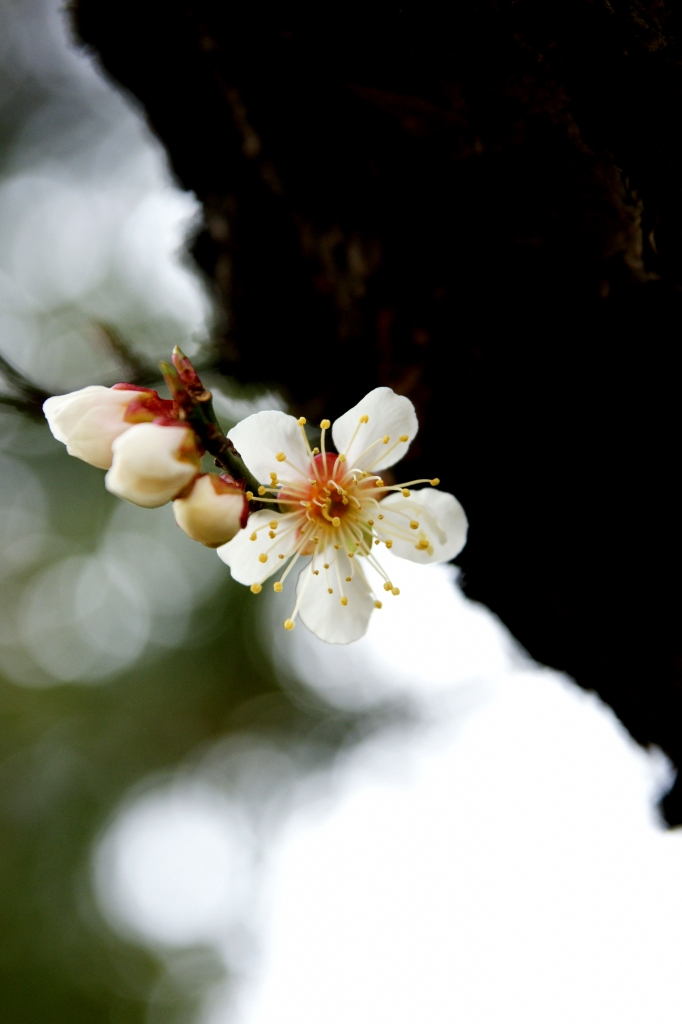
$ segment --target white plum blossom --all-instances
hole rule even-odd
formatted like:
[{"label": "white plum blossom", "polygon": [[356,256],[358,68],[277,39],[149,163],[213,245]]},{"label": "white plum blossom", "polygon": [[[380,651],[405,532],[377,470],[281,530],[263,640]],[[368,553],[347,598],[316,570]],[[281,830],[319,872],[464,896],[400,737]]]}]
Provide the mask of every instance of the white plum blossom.
[{"label": "white plum blossom", "polygon": [[44,402],[43,409],[50,429],[55,438],[66,445],[68,453],[98,468],[109,469],[112,462],[112,445],[115,439],[132,425],[125,418],[130,403],[140,398],[140,389],[128,390],[92,385],[68,394],[51,397]]},{"label": "white plum blossom", "polygon": [[201,458],[193,428],[180,424],[163,425],[155,422],[145,422],[133,426],[114,440],[112,465],[105,477],[105,487],[115,495],[137,505],[148,508],[154,508],[165,504],[177,497],[187,488],[199,473]]},{"label": "white plum blossom", "polygon": [[230,541],[245,524],[248,514],[248,502],[243,488],[226,475],[202,474],[196,478],[189,493],[173,502],[173,510],[176,522],[189,537],[209,547],[216,548]]},{"label": "white plum blossom", "polygon": [[[461,551],[466,541],[467,521],[463,508],[453,495],[435,489],[439,480],[415,480],[402,484],[386,484],[379,475],[402,458],[419,429],[413,403],[385,386],[371,391],[361,402],[334,422],[331,433],[338,454],[326,449],[330,420],[322,420],[320,449],[309,447],[304,421],[279,411],[259,412],[245,419],[227,434],[254,477],[262,482],[257,499],[272,507],[253,512],[245,528],[217,552],[236,580],[258,593],[266,579],[283,569],[273,588],[281,593],[284,580],[301,558],[311,558],[298,576],[295,605],[283,626],[293,630],[297,615],[311,631],[328,643],[347,644],[364,635],[373,609],[383,607],[365,572],[369,566],[384,592],[397,596],[400,592],[376,558],[375,548],[382,544],[401,557],[420,563],[449,561]],[[411,490],[416,484],[430,484],[425,490]]]}]

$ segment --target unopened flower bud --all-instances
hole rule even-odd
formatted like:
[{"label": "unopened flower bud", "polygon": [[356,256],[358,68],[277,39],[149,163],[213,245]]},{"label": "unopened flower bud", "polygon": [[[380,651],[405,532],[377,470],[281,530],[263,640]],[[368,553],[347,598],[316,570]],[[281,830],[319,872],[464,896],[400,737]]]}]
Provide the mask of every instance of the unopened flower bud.
[{"label": "unopened flower bud", "polygon": [[68,394],[51,397],[45,401],[43,408],[48,424],[55,438],[66,445],[68,453],[102,469],[109,469],[112,463],[112,445],[116,438],[129,429],[130,423],[124,419],[129,404],[140,397],[140,391],[92,385]]},{"label": "unopened flower bud", "polygon": [[220,476],[213,474],[205,474],[196,478],[189,495],[174,500],[173,509],[177,524],[193,539],[209,547],[216,548],[230,541],[246,523],[249,507],[243,489],[227,476]]},{"label": "unopened flower bud", "polygon": [[200,455],[193,430],[185,425],[163,425],[155,423],[141,423],[131,427],[113,441],[113,464],[105,478],[105,485],[110,492],[132,503],[149,508],[159,507],[169,502],[188,486],[198,473],[200,465]]}]

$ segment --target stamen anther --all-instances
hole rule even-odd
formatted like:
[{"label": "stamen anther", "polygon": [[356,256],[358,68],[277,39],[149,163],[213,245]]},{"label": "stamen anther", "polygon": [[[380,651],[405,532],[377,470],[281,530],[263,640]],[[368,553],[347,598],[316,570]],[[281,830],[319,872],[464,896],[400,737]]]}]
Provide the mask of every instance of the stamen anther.
[{"label": "stamen anther", "polygon": [[409,436],[407,435],[402,435],[399,437],[399,441],[405,443],[403,442],[407,442],[409,440]]},{"label": "stamen anther", "polygon": [[293,630],[295,626],[295,622],[291,619],[288,619],[284,621],[283,625],[285,629],[289,631]]},{"label": "stamen anther", "polygon": [[329,419],[323,419],[320,424],[320,428],[324,430],[329,429],[331,425],[331,423]]},{"label": "stamen anther", "polygon": [[267,554],[263,552],[258,557],[259,562],[264,563],[268,560],[268,556]]},{"label": "stamen anther", "polygon": [[301,416],[298,420],[297,422],[299,426],[304,426],[306,425],[307,421],[305,417]]},{"label": "stamen anther", "polygon": [[344,595],[340,600],[340,604],[343,606],[347,606],[348,604],[348,598]]},{"label": "stamen anther", "polygon": [[439,478],[433,478],[433,479],[429,481],[431,486],[437,486],[441,483]]},{"label": "stamen anther", "polygon": [[282,592],[283,588],[283,584],[278,581],[274,583],[273,588],[276,593],[278,593]]},{"label": "stamen anther", "polygon": [[415,530],[419,528],[419,524],[416,520],[411,520],[409,525],[412,530]]},{"label": "stamen anther", "polygon": [[255,583],[250,586],[251,593],[257,594],[260,593],[262,589],[262,585],[259,583]]},{"label": "stamen anther", "polygon": [[284,452],[278,452],[275,457],[278,462],[282,462],[286,461],[286,456]]},{"label": "stamen anther", "polygon": [[364,414],[360,416],[359,422],[364,424],[368,423],[369,418],[367,414]]},{"label": "stamen anther", "polygon": [[383,606],[381,601],[377,600],[374,603],[374,607],[377,609],[381,609]]}]

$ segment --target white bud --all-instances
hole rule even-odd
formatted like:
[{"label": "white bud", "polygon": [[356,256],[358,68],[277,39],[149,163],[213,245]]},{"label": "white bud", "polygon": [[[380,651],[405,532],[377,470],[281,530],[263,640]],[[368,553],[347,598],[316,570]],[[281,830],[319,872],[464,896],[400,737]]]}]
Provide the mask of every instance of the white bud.
[{"label": "white bud", "polygon": [[154,423],[141,423],[131,427],[113,441],[113,463],[105,478],[105,485],[108,490],[119,497],[143,507],[152,508],[166,504],[188,486],[199,471],[200,459],[193,430],[189,426],[179,425],[164,426]]},{"label": "white bud", "polygon": [[112,445],[115,439],[131,426],[124,419],[129,402],[141,396],[139,391],[108,388],[100,385],[92,385],[68,394],[51,397],[44,402],[43,410],[51,431],[56,439],[66,444],[68,453],[102,469],[108,469],[112,463]]},{"label": "white bud", "polygon": [[193,539],[209,547],[216,548],[226,543],[234,537],[242,527],[249,506],[243,490],[234,483],[214,474],[198,476],[188,496],[174,500],[173,509],[177,524]]}]

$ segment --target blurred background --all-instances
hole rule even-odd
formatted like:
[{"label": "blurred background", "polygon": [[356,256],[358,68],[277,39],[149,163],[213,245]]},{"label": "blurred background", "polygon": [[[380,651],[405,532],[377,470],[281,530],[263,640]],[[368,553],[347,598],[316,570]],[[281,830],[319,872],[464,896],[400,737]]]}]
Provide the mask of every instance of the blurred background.
[{"label": "blurred background", "polygon": [[[656,808],[674,785],[679,729],[675,622],[655,542],[637,568],[613,548],[642,528],[633,472],[623,485],[620,454],[596,431],[594,466],[576,483],[577,454],[562,462],[574,425],[571,412],[550,417],[555,377],[583,386],[582,350],[567,328],[557,343],[550,382],[538,376],[538,351],[520,351],[519,383],[496,358],[489,309],[456,311],[472,277],[480,295],[505,272],[500,239],[515,237],[526,262],[497,294],[511,336],[529,320],[523,301],[555,277],[571,287],[605,332],[606,344],[590,358],[588,423],[595,432],[603,385],[623,372],[611,349],[623,319],[656,323],[648,302],[669,309],[674,286],[646,300],[627,291],[669,282],[673,257],[660,266],[639,196],[581,143],[583,164],[562,187],[580,193],[582,223],[567,242],[560,218],[541,223],[532,212],[552,190],[533,186],[512,224],[485,200],[515,158],[542,178],[547,138],[500,130],[504,145],[472,130],[474,101],[451,90],[447,117],[436,99],[419,98],[419,62],[387,92],[362,67],[331,64],[310,96],[303,57],[293,84],[279,50],[282,92],[269,108],[241,68],[254,50],[255,23],[231,6],[212,24],[213,8],[144,5],[134,27],[126,4],[64,12],[55,0],[0,0],[0,813],[0,1019],[8,1024],[306,1024],[363,1022],[679,1022],[682,1002],[676,977],[682,945],[682,841]],[[39,414],[43,397],[95,383],[159,383],[156,365],[177,343],[196,361],[226,428],[261,407],[337,415],[379,382],[414,397],[425,425],[412,462],[442,476],[471,513],[473,553],[463,569],[394,564],[401,600],[374,617],[367,637],[348,649],[325,647],[302,628],[285,635],[278,603],[233,584],[224,564],[177,529],[169,507],[148,511],[118,501],[104,490],[101,472],[68,456]],[[287,47],[292,36],[320,58],[325,27],[287,10],[287,25],[264,8],[259,29]],[[316,125],[357,126],[316,147],[287,110],[298,109]],[[387,165],[408,168],[398,182],[371,156],[373,117],[381,119]],[[426,193],[434,165],[452,199],[441,222]],[[538,89],[517,77],[513,123],[522,122]],[[401,298],[402,248],[427,268]],[[453,210],[461,233],[428,248],[433,222],[452,228]],[[365,217],[389,179],[393,204],[372,222]],[[194,56],[176,60],[177,94],[164,76],[185,37]],[[465,29],[478,39],[483,7],[474,5]],[[213,89],[230,114],[229,132],[220,130]],[[320,208],[316,188],[336,202],[336,220]],[[628,653],[621,640],[634,621],[642,626]],[[450,130],[460,145],[453,192]],[[365,38],[348,11],[340,32]],[[532,330],[547,330],[539,298]],[[637,367],[638,386],[646,392],[649,364]],[[633,381],[627,378],[617,400],[627,406]],[[539,120],[557,127],[548,99]],[[544,520],[534,548],[530,540],[536,515]],[[299,263],[286,258],[295,233]],[[625,445],[638,424],[624,419]],[[159,49],[147,50],[152,23]],[[451,358],[460,378],[443,373]]]}]

